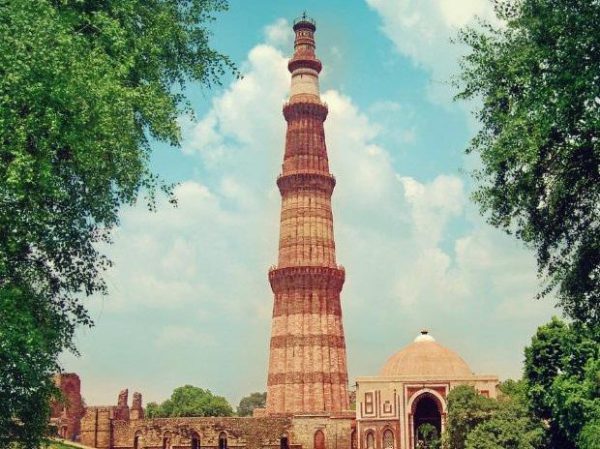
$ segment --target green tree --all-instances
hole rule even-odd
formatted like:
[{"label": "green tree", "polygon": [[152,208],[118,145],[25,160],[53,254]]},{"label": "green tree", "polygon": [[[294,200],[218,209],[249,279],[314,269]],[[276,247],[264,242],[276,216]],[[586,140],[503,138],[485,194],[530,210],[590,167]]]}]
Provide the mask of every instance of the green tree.
[{"label": "green tree", "polygon": [[527,404],[526,387],[525,382],[508,380],[499,386],[499,394],[497,399],[486,398],[478,394],[474,388],[469,386],[459,386],[452,390],[448,396],[448,408],[447,425],[443,438],[443,444],[445,448],[454,449],[542,449],[545,439],[545,433],[542,421],[531,414]]},{"label": "green tree", "polygon": [[145,413],[145,417],[150,418],[155,418],[160,417],[159,414],[159,405],[155,402],[150,402],[146,404]]},{"label": "green tree", "polygon": [[486,23],[460,31],[460,40],[470,48],[470,53],[463,59],[457,83],[460,88],[459,99],[482,99],[482,106],[476,114],[483,126],[467,150],[481,155],[482,168],[474,173],[479,186],[474,198],[493,225],[514,234],[537,252],[538,271],[544,282],[540,297],[555,290],[563,310],[573,319],[598,325],[600,321],[600,165],[600,49],[597,44],[600,40],[600,2],[584,0],[494,0],[496,12],[505,25],[494,27]]},{"label": "green tree", "polygon": [[534,415],[548,424],[549,448],[554,449],[566,449],[575,448],[582,449],[597,448],[597,443],[590,436],[598,426],[600,414],[600,349],[598,336],[590,328],[579,323],[567,324],[554,317],[551,322],[539,328],[525,351],[525,368],[524,372],[530,408]]},{"label": "green tree", "polygon": [[499,394],[495,408],[490,417],[477,425],[468,434],[464,445],[468,449],[541,449],[545,447],[545,428],[542,420],[536,418],[530,413],[527,401],[526,386],[524,381],[507,380],[499,386]]},{"label": "green tree", "polygon": [[483,422],[490,419],[494,410],[497,408],[497,403],[491,399],[483,397],[473,387],[466,385],[461,385],[451,390],[447,397],[448,406],[447,425],[443,438],[444,446],[453,449],[465,449],[468,434],[478,425]]},{"label": "green tree", "polygon": [[427,423],[420,425],[417,430],[418,437],[417,448],[420,449],[438,449],[440,446],[440,442],[438,432],[434,425]]},{"label": "green tree", "polygon": [[65,340],[62,330],[60,314],[43,298],[23,288],[5,286],[0,288],[0,307],[1,313],[0,326],[0,447],[8,447],[12,441],[20,441],[25,447],[34,447],[39,441],[39,436],[45,432],[50,411],[47,398],[51,395],[57,393],[52,377],[55,365],[55,358]]},{"label": "green tree", "polygon": [[266,392],[261,393],[255,392],[241,399],[239,404],[237,408],[237,416],[252,416],[254,408],[264,408],[266,405],[266,399],[267,395]]},{"label": "green tree", "polygon": [[177,117],[189,108],[183,95],[190,80],[207,87],[217,83],[226,70],[234,68],[228,58],[210,48],[208,25],[215,13],[227,7],[224,0],[114,0],[105,2],[73,0],[14,0],[0,3],[0,305],[1,337],[0,350],[0,445],[13,439],[33,448],[41,439],[43,418],[37,414],[47,415],[51,373],[58,369],[57,356],[63,348],[73,349],[72,337],[75,326],[92,324],[80,299],[88,295],[106,293],[102,272],[111,263],[100,251],[103,243],[110,243],[110,230],[117,225],[120,206],[134,203],[143,190],[151,207],[157,190],[170,191],[149,169],[150,139],[176,145],[181,141]]},{"label": "green tree", "polygon": [[151,418],[174,417],[211,416],[233,416],[233,409],[224,397],[213,395],[211,391],[189,385],[185,385],[174,390],[170,398],[158,405],[155,403],[149,403],[146,408],[146,415]]}]

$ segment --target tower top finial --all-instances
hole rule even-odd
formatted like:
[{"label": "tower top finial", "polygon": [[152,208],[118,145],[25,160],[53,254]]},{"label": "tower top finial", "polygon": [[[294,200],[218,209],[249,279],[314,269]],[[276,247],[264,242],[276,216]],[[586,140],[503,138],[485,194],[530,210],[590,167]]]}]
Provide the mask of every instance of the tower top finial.
[{"label": "tower top finial", "polygon": [[304,11],[302,15],[294,20],[293,25],[293,29],[296,30],[299,28],[309,28],[313,30],[311,31],[316,31],[316,24],[315,20],[309,17],[306,11]]}]

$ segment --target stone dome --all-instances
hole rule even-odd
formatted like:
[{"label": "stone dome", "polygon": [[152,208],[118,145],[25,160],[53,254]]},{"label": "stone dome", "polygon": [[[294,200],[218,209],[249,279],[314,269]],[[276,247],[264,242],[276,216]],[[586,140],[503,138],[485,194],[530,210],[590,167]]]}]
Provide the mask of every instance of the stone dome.
[{"label": "stone dome", "polygon": [[473,376],[471,370],[465,361],[455,352],[437,343],[433,337],[424,329],[419,336],[415,338],[414,342],[392,355],[387,361],[380,372],[380,376],[392,377],[401,376],[419,376],[425,378],[431,376],[445,376],[449,378],[454,378],[459,377],[464,378]]}]

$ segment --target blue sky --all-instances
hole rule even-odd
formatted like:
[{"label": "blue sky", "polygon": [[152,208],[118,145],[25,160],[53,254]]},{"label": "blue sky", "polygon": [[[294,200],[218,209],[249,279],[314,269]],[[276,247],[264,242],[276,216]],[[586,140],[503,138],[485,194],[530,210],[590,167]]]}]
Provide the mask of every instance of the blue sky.
[{"label": "blue sky", "polygon": [[252,1],[237,0],[215,23],[213,45],[236,61],[244,76],[241,80],[226,78],[221,88],[210,90],[192,85],[188,91],[196,117],[181,117],[185,143],[179,150],[156,144],[152,166],[164,179],[180,183],[176,190],[180,205],[175,209],[162,200],[156,213],[149,213],[142,205],[124,210],[112,247],[105,249],[116,265],[106,274],[111,294],[87,302],[97,326],[79,333],[76,340],[82,356],[63,355],[64,370],[79,372],[87,404],[113,404],[121,387],[142,392],[145,401],[166,399],[175,387],[189,383],[226,396],[235,405],[246,393],[265,390],[272,301],[266,270],[276,261],[280,197],[274,182],[282,161],[285,127],[281,109],[290,82],[285,63],[293,50],[290,22],[304,10],[317,20],[317,52],[324,65],[321,80],[322,97],[331,110],[325,127],[332,171],[338,180],[333,199],[338,261],[346,267],[347,279],[342,298],[350,377],[376,374],[389,356],[410,342],[426,326],[439,342],[459,352],[477,373],[496,373],[502,378],[520,376],[523,349],[538,325],[557,312],[550,301],[538,302],[533,299],[538,286],[533,255],[513,239],[485,224],[468,198],[473,186],[466,172],[478,164],[476,158],[463,153],[477,127],[467,105],[452,103],[453,90],[448,83],[462,49],[448,41],[458,27],[471,23],[476,15],[492,18],[487,0]]}]

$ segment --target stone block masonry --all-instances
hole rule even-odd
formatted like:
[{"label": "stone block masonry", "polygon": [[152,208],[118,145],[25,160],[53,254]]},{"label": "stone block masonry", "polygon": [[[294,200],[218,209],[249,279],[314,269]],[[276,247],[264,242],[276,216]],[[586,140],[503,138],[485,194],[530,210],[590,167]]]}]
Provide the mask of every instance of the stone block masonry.
[{"label": "stone block masonry", "polygon": [[269,279],[274,295],[267,391],[267,416],[330,413],[339,413],[349,409],[347,364],[340,295],[345,278],[345,270],[336,263],[331,198],[336,180],[330,172],[323,125],[328,113],[327,107],[320,99],[318,78],[322,65],[315,55],[315,23],[304,16],[294,24],[295,39],[294,54],[288,65],[291,76],[290,98],[282,110],[287,124],[286,141],[282,172],[276,181],[282,197],[278,265],[269,271]]}]

